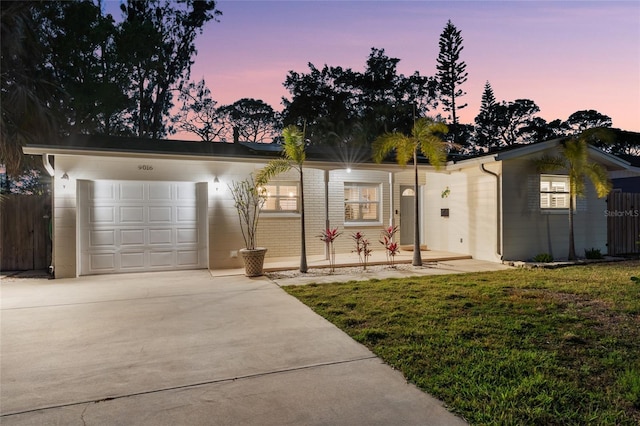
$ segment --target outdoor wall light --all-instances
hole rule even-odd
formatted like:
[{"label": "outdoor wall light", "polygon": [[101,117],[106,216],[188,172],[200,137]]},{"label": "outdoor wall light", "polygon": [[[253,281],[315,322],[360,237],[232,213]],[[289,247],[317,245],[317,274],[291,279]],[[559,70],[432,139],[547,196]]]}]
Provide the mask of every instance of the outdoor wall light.
[{"label": "outdoor wall light", "polygon": [[217,176],[216,176],[213,181],[213,186],[216,192],[218,192],[220,188],[221,183]]},{"label": "outdoor wall light", "polygon": [[351,173],[352,170],[349,166],[346,170],[347,173]]},{"label": "outdoor wall light", "polygon": [[66,184],[68,183],[69,179],[70,179],[68,174],[65,172],[61,177],[60,179],[63,181],[62,184],[63,188],[66,188]]}]

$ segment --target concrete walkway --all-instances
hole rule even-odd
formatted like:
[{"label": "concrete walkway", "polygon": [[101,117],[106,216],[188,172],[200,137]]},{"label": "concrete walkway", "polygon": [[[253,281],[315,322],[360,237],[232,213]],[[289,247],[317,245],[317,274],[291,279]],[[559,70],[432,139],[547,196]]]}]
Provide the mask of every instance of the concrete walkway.
[{"label": "concrete walkway", "polygon": [[459,425],[466,423],[446,410],[441,403],[405,381],[401,374],[381,362],[377,357],[266,278],[249,279],[241,275],[214,277],[207,270],[101,276],[62,280],[5,278],[0,284],[1,302],[0,424],[4,425],[111,425],[115,424],[160,425]]}]

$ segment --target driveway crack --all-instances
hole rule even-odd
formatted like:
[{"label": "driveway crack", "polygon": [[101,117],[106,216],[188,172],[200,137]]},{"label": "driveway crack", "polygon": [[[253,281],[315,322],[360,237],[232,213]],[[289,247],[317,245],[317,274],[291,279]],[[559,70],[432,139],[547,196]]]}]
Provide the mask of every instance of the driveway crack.
[{"label": "driveway crack", "polygon": [[97,399],[75,402],[61,404],[48,406],[1,414],[0,418],[29,413],[87,404],[81,415],[81,419],[86,426],[84,415],[90,404],[94,404],[98,403],[144,395],[159,393],[169,391],[194,388],[209,385],[268,376],[272,375],[336,365],[347,364],[379,358],[372,354],[352,359],[325,362],[281,369],[226,378],[209,380],[200,382],[155,389],[105,397]]}]

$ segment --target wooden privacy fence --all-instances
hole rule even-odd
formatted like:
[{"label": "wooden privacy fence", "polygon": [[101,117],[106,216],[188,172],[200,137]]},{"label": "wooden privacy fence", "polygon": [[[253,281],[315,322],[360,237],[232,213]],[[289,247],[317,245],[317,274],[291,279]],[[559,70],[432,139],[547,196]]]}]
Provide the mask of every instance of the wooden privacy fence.
[{"label": "wooden privacy fence", "polygon": [[608,255],[640,254],[640,246],[637,241],[640,241],[640,193],[624,193],[619,190],[614,190],[608,195],[606,217],[607,215],[608,237]]},{"label": "wooden privacy fence", "polygon": [[51,263],[51,246],[50,233],[51,199],[49,195],[38,196],[34,195],[13,195],[7,195],[0,203],[0,270],[5,271],[17,270],[16,271],[47,269]]}]

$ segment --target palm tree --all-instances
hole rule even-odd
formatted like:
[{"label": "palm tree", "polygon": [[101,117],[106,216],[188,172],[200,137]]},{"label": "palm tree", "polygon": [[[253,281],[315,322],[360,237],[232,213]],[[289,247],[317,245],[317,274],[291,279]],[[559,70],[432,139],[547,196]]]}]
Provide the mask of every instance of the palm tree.
[{"label": "palm tree", "polygon": [[307,273],[306,243],[305,234],[304,186],[303,183],[303,164],[306,158],[304,131],[300,131],[296,126],[290,125],[283,130],[283,158],[275,159],[271,161],[262,169],[257,174],[255,183],[259,186],[263,186],[269,182],[272,178],[279,174],[290,170],[293,168],[299,172],[300,192],[301,241],[301,245],[300,272]]},{"label": "palm tree", "polygon": [[418,175],[417,158],[419,151],[429,160],[430,164],[438,168],[446,162],[448,149],[454,145],[444,141],[438,135],[448,133],[448,128],[445,124],[429,118],[420,118],[414,123],[410,137],[400,133],[386,133],[377,138],[372,145],[374,162],[380,163],[394,149],[396,153],[396,160],[399,165],[405,166],[412,157],[415,177],[414,188],[414,203],[415,213],[413,258],[412,265],[421,267],[422,261],[420,250],[419,211],[418,188],[419,184]]},{"label": "palm tree", "polygon": [[612,184],[604,167],[597,163],[590,162],[588,156],[589,140],[595,137],[605,141],[611,137],[607,129],[590,129],[577,136],[563,141],[560,154],[555,156],[545,155],[534,161],[539,172],[551,172],[561,170],[567,171],[569,179],[569,249],[568,260],[576,260],[574,236],[574,222],[573,218],[575,209],[574,197],[585,197],[585,177],[591,181],[599,198],[605,197],[612,190]]}]

